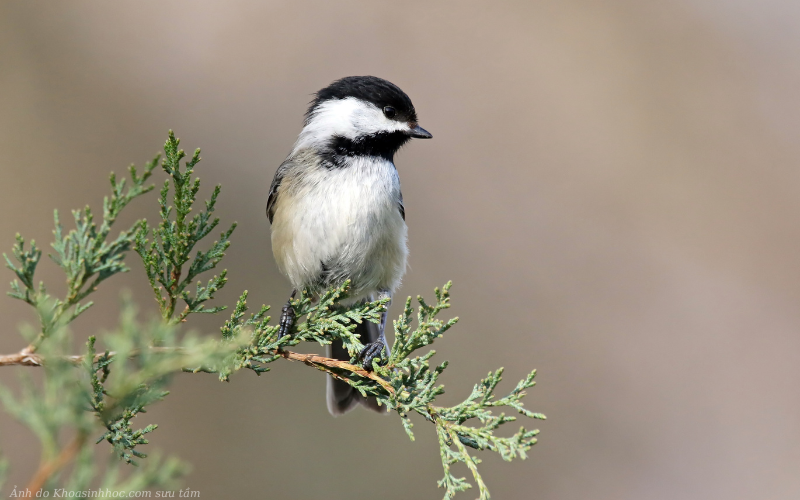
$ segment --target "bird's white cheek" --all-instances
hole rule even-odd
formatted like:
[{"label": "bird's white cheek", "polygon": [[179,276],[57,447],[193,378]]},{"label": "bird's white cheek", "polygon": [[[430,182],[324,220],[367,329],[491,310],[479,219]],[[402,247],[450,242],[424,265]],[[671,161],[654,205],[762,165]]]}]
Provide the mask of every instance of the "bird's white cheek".
[{"label": "bird's white cheek", "polygon": [[382,111],[372,104],[352,98],[347,98],[340,100],[333,100],[321,104],[301,133],[295,146],[293,154],[304,148],[325,146],[332,137],[338,136],[353,140],[369,135],[388,132],[408,131],[408,124],[386,118]]},{"label": "bird's white cheek", "polygon": [[407,124],[386,118],[384,114],[374,106],[369,107],[371,108],[357,110],[352,117],[353,124],[351,133],[355,134],[353,138],[360,136],[382,133],[389,133],[401,131],[405,131],[409,128]]}]

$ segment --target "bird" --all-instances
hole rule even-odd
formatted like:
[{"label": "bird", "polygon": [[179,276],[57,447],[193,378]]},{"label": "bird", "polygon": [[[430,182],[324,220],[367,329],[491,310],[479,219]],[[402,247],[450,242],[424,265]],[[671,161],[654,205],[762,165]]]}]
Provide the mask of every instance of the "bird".
[{"label": "bird", "polygon": [[[391,298],[406,271],[408,253],[406,216],[399,176],[393,160],[397,151],[411,139],[430,139],[433,135],[419,126],[416,111],[409,96],[393,83],[375,76],[349,76],[337,80],[315,93],[305,115],[304,125],[290,153],[278,168],[271,183],[266,210],[271,227],[272,252],[278,268],[294,288],[281,314],[279,335],[289,335],[295,318],[291,302],[298,290],[306,290],[315,295],[350,280],[349,304]],[[357,355],[364,369],[372,371],[375,360],[389,358],[389,349],[385,333],[387,313],[383,311],[379,324],[363,320],[354,331],[366,347]],[[347,383],[328,376],[326,392],[327,408],[333,416],[341,415],[360,405],[378,412],[386,412],[372,397],[365,397]],[[350,362],[350,356],[340,341],[334,341],[327,349],[328,357]]]}]

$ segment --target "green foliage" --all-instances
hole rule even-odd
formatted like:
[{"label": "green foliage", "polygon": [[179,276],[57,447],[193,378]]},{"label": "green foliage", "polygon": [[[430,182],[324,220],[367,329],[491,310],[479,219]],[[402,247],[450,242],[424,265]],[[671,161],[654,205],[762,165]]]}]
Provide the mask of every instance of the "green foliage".
[{"label": "green foliage", "polygon": [[[61,328],[54,331],[47,340],[40,345],[40,355],[49,357],[48,362],[43,364],[44,376],[41,388],[37,387],[29,373],[20,373],[21,390],[19,396],[15,396],[8,388],[0,386],[0,398],[8,413],[27,425],[42,443],[42,460],[53,460],[60,450],[59,438],[63,435],[62,429],[67,428],[76,435],[89,434],[93,424],[92,415],[86,412],[85,403],[88,393],[81,374],[68,359],[63,358],[63,353],[69,350],[70,338],[66,329]],[[28,332],[28,336],[32,336],[33,332]]]},{"label": "green foliage", "polygon": [[23,239],[18,233],[13,253],[19,265],[13,264],[7,255],[3,254],[7,267],[13,271],[22,283],[22,288],[16,280],[12,281],[10,296],[25,301],[37,309],[41,325],[41,331],[31,348],[35,350],[39,343],[59,327],[70,322],[92,306],[92,302],[80,304],[88,295],[97,290],[98,285],[115,274],[130,270],[123,262],[126,253],[133,244],[135,234],[144,221],[137,221],[128,230],[121,232],[116,239],[109,241],[108,237],[112,227],[120,213],[133,199],[152,190],[153,186],[144,185],[158,162],[154,160],[146,164],[143,175],[138,176],[135,166],[129,166],[131,184],[126,191],[126,179],[117,182],[116,176],[112,173],[110,179],[112,194],[103,200],[103,218],[99,228],[94,221],[94,215],[89,207],[73,211],[75,227],[65,235],[57,210],[54,214],[55,224],[52,260],[65,271],[67,282],[67,295],[63,299],[50,297],[42,283],[36,290],[34,283],[34,273],[42,253],[31,240],[30,250],[25,251]]},{"label": "green foliage", "polygon": [[[136,456],[135,446],[147,443],[141,436],[153,428],[149,426],[139,432],[130,430],[130,419],[143,410],[144,403],[152,402],[177,364],[157,366],[148,362],[139,372],[119,373],[117,379],[127,379],[127,383],[137,382],[136,389],[114,386],[109,391],[107,386],[113,356],[107,353],[94,360],[94,354],[85,357],[67,356],[73,343],[66,325],[91,306],[92,302],[81,303],[105,280],[118,273],[129,271],[123,260],[134,243],[135,233],[145,222],[139,221],[113,239],[109,237],[114,224],[123,209],[134,199],[153,189],[146,183],[158,161],[158,157],[146,165],[141,177],[134,166],[129,167],[130,182],[111,175],[111,195],[104,198],[102,222],[97,225],[90,207],[73,212],[76,227],[65,234],[56,211],[52,260],[66,273],[67,291],[65,298],[52,297],[42,283],[35,287],[34,276],[42,252],[33,241],[27,250],[20,234],[12,251],[16,264],[4,253],[7,266],[18,276],[11,284],[10,296],[30,304],[39,320],[39,329],[25,329],[23,335],[30,344],[22,351],[43,366],[44,375],[40,384],[21,373],[19,396],[0,385],[0,399],[8,412],[31,429],[42,444],[42,464],[53,464],[74,445],[76,449],[74,465],[66,477],[57,469],[47,479],[44,488],[52,491],[58,483],[70,490],[83,490],[92,482],[117,491],[130,491],[160,487],[171,487],[188,468],[175,459],[153,460],[142,470],[121,474],[115,462],[100,476],[95,466],[96,448],[84,446],[91,435],[101,429],[106,432],[100,437],[112,443],[122,458]],[[119,333],[110,334],[106,340],[116,349],[126,342],[141,347],[153,335],[167,336],[161,329],[143,329],[135,323],[128,307]],[[7,460],[0,461],[0,472],[5,472]],[[194,355],[187,360],[199,365],[199,358]],[[218,359],[218,348],[215,344],[213,360]],[[89,351],[93,353],[94,343],[92,338]],[[115,370],[125,364],[114,363]],[[72,444],[62,444],[67,437]]]},{"label": "green foliage", "polygon": [[[452,474],[451,465],[460,462],[467,466],[479,488],[481,500],[489,498],[489,493],[478,470],[479,459],[470,454],[468,448],[496,452],[507,462],[517,457],[526,458],[526,453],[535,442],[538,431],[522,428],[510,437],[499,437],[494,433],[504,424],[515,421],[516,417],[493,413],[493,409],[506,407],[526,417],[544,420],[544,415],[531,412],[522,405],[526,390],[534,385],[535,370],[519,383],[510,394],[499,399],[494,399],[494,391],[501,380],[502,368],[493,373],[476,385],[467,400],[453,407],[436,406],[434,402],[445,390],[437,381],[448,365],[445,361],[431,370],[429,363],[435,351],[412,357],[416,351],[434,342],[456,323],[457,317],[444,322],[436,317],[450,306],[450,282],[441,289],[435,289],[436,303],[429,306],[422,297],[418,297],[417,327],[412,329],[412,300],[408,298],[402,315],[395,323],[395,340],[391,355],[386,365],[376,368],[376,373],[392,388],[391,392],[381,383],[348,370],[327,366],[316,366],[349,383],[365,396],[372,396],[389,409],[397,412],[410,438],[414,439],[409,413],[417,413],[436,426],[445,476],[438,484],[446,490],[445,499],[471,487],[469,482]],[[306,317],[291,337],[277,338],[278,326],[269,325],[265,307],[245,320],[247,294],[242,294],[231,318],[222,328],[223,339],[250,331],[250,342],[237,352],[235,365],[230,369],[249,368],[259,373],[268,370],[263,365],[280,359],[279,350],[305,341],[325,345],[341,339],[353,358],[363,347],[358,336],[352,332],[360,321],[378,322],[386,304],[386,299],[344,307],[339,304],[347,298],[348,282],[339,287],[326,291],[315,305],[307,293],[292,303],[298,316]],[[225,379],[230,375],[230,371],[222,374]],[[467,425],[471,421],[477,421],[478,425]]]},{"label": "green foliage", "polygon": [[[397,414],[410,438],[414,439],[410,414],[416,413],[435,426],[445,476],[438,484],[445,489],[445,500],[473,486],[464,478],[455,476],[452,466],[461,463],[469,470],[483,500],[490,496],[478,470],[477,450],[497,453],[505,460],[525,458],[539,431],[523,428],[507,438],[495,433],[517,417],[503,413],[503,408],[532,419],[545,419],[522,406],[526,390],[533,386],[534,371],[504,397],[496,398],[494,392],[501,380],[502,369],[488,374],[462,403],[449,407],[435,405],[437,397],[445,392],[439,380],[448,362],[430,367],[435,351],[419,352],[437,340],[455,324],[458,318],[442,321],[438,316],[450,306],[450,283],[435,291],[436,301],[431,306],[419,296],[415,327],[411,297],[394,325],[395,339],[390,358],[370,372],[356,365],[363,345],[355,330],[362,321],[379,322],[389,299],[349,304],[349,282],[328,290],[315,300],[307,290],[290,303],[298,318],[290,335],[278,338],[278,326],[270,324],[267,305],[248,315],[247,292],[242,293],[229,318],[222,325],[220,338],[203,338],[179,332],[178,327],[193,313],[218,313],[225,308],[205,305],[226,282],[225,271],[197,285],[193,293],[187,288],[201,275],[216,268],[228,248],[235,223],[204,251],[195,249],[220,223],[212,216],[221,187],[217,186],[202,211],[190,217],[201,183],[191,175],[200,159],[198,149],[189,161],[170,131],[161,165],[168,177],[159,197],[161,223],[153,229],[142,220],[111,242],[108,237],[112,223],[133,198],[151,189],[144,184],[161,157],[149,162],[141,178],[131,167],[132,186],[128,190],[112,176],[112,196],[105,201],[103,223],[97,229],[88,208],[75,214],[76,228],[65,236],[56,217],[55,261],[67,274],[68,294],[63,300],[50,297],[42,284],[35,288],[33,277],[42,252],[32,243],[27,250],[20,236],[12,252],[18,264],[5,260],[17,276],[9,295],[35,306],[42,328],[27,335],[31,344],[19,354],[38,357],[28,364],[43,365],[45,374],[41,387],[24,378],[20,398],[0,387],[0,398],[9,412],[30,427],[42,443],[43,463],[55,463],[69,448],[60,445],[65,435],[75,436],[74,465],[67,476],[57,469],[48,476],[47,489],[61,484],[80,491],[96,485],[135,490],[172,484],[186,469],[175,460],[157,462],[141,451],[156,424],[137,424],[146,408],[166,397],[172,376],[179,371],[215,373],[224,381],[243,368],[262,374],[280,358],[300,360],[344,381]],[[161,314],[160,321],[141,322],[133,305],[125,305],[117,329],[98,338],[91,337],[84,355],[67,356],[72,339],[65,326],[92,303],[81,303],[107,278],[126,269],[122,259],[132,247],[141,257]],[[326,345],[340,340],[351,355],[350,363],[286,351],[304,342]],[[91,441],[110,443],[116,460],[100,478],[94,467],[95,447],[86,445]],[[140,466],[123,474],[119,466],[122,462]],[[181,312],[177,312],[178,301],[186,303]]]},{"label": "green foliage", "polygon": [[145,454],[135,449],[137,445],[143,445],[149,442],[143,437],[158,427],[152,424],[137,430],[133,429],[131,421],[148,406],[166,397],[170,393],[166,390],[173,374],[182,371],[218,371],[238,346],[233,343],[222,345],[214,339],[201,339],[194,335],[185,335],[179,339],[175,326],[165,322],[153,322],[148,325],[141,325],[136,320],[137,310],[129,303],[123,310],[119,330],[102,337],[108,349],[100,355],[96,353],[94,337],[90,338],[83,364],[91,383],[90,407],[107,430],[96,442],[108,441],[122,459],[129,463],[137,464],[134,458],[146,458]]},{"label": "green foliage", "polygon": [[15,279],[11,284],[12,291],[7,294],[16,299],[22,300],[31,305],[36,306],[37,300],[37,296],[33,280],[34,273],[41,257],[41,250],[36,246],[35,241],[31,241],[30,249],[26,251],[24,240],[18,233],[16,236],[16,244],[12,250],[13,255],[19,263],[19,267],[12,263],[5,253],[3,255],[6,262],[6,267],[13,270],[25,288],[21,288],[19,283]]},{"label": "green foliage", "polygon": [[135,470],[121,475],[116,459],[102,474],[96,467],[98,453],[104,454],[98,448],[87,446],[91,435],[97,433],[102,424],[87,408],[87,403],[94,399],[93,386],[86,370],[80,369],[81,363],[73,358],[63,355],[70,350],[71,336],[65,328],[55,329],[40,345],[38,354],[48,361],[42,365],[44,375],[41,384],[36,384],[27,373],[21,373],[20,382],[21,390],[17,396],[8,388],[0,386],[0,399],[7,412],[31,429],[40,441],[42,448],[41,463],[53,463],[72,446],[78,446],[74,464],[68,474],[56,469],[44,485],[45,490],[54,491],[60,485],[69,491],[85,491],[92,482],[117,491],[134,491],[150,488],[165,488],[174,486],[178,478],[186,473],[187,467],[175,459],[163,460],[159,458],[154,459],[142,470]]},{"label": "green foliage", "polygon": [[[526,390],[534,385],[535,369],[507,396],[494,401],[494,391],[501,380],[503,369],[499,369],[480,382],[465,401],[453,407],[433,406],[436,397],[444,392],[444,386],[437,386],[438,378],[447,367],[446,361],[431,370],[429,361],[436,351],[430,351],[421,356],[410,357],[413,352],[434,342],[456,323],[457,318],[444,322],[436,318],[440,312],[450,307],[449,294],[451,285],[449,281],[441,290],[435,289],[436,305],[428,305],[422,297],[418,297],[417,329],[411,330],[412,309],[410,296],[406,302],[403,313],[395,323],[395,340],[388,366],[379,370],[392,375],[391,382],[394,392],[385,404],[397,411],[410,438],[414,439],[408,414],[413,410],[436,425],[445,477],[438,484],[446,489],[445,499],[452,498],[455,493],[472,487],[466,480],[452,475],[450,465],[460,462],[467,466],[479,488],[481,499],[489,499],[489,494],[477,468],[480,460],[470,454],[467,448],[492,451],[500,454],[504,460],[509,461],[518,456],[525,460],[526,453],[536,441],[537,430],[527,430],[523,427],[510,438],[496,437],[494,432],[504,424],[515,421],[517,417],[492,414],[492,408],[507,407],[529,418],[545,419],[544,415],[527,410],[521,402]],[[464,425],[473,418],[481,422],[479,426]]]},{"label": "green foliage", "polygon": [[[200,149],[196,150],[190,161],[186,161],[182,171],[180,162],[186,155],[184,151],[178,148],[180,142],[171,131],[164,147],[165,157],[162,162],[162,168],[170,177],[162,187],[159,200],[161,221],[158,227],[151,229],[142,223],[136,234],[136,250],[143,260],[147,275],[164,319],[174,323],[183,321],[192,313],[218,313],[226,307],[206,308],[203,304],[214,297],[215,293],[227,283],[226,270],[208,280],[205,285],[198,281],[193,295],[187,289],[200,274],[214,269],[224,256],[224,252],[230,245],[230,238],[235,228],[235,223],[215,241],[207,251],[198,250],[192,260],[191,254],[198,242],[212,232],[219,225],[219,219],[212,217],[221,187],[216,186],[210,198],[205,204],[205,209],[190,219],[189,215],[195,202],[200,186],[199,178],[192,178],[194,167],[200,162]],[[179,299],[186,303],[185,309],[175,318],[176,305]],[[171,180],[174,206],[168,204]],[[188,262],[188,269],[183,280],[184,267]],[[148,233],[152,234],[153,242],[147,240]]]}]

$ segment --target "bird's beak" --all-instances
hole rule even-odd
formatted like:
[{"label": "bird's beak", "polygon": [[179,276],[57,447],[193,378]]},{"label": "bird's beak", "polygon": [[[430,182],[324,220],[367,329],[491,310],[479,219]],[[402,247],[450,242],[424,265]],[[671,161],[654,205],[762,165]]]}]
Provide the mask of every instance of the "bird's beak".
[{"label": "bird's beak", "polygon": [[409,124],[410,128],[408,132],[408,136],[415,138],[428,139],[432,138],[432,134],[425,130],[415,123]]}]

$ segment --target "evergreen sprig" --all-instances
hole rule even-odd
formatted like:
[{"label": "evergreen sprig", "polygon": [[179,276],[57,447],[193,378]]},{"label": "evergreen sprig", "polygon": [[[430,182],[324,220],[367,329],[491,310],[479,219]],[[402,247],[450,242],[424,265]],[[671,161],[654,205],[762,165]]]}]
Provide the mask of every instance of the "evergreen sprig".
[{"label": "evergreen sprig", "polygon": [[[53,332],[47,340],[40,345],[40,354],[51,358],[44,366],[44,377],[42,387],[38,388],[28,373],[20,373],[20,394],[16,396],[7,388],[0,385],[0,400],[10,414],[27,425],[42,443],[42,460],[51,460],[56,457],[60,449],[59,441],[64,427],[69,427],[76,435],[89,434],[93,424],[91,414],[86,412],[85,403],[88,393],[79,371],[75,370],[73,365],[62,357],[63,353],[68,351],[71,340],[65,328],[59,328]],[[32,330],[26,330],[26,337],[33,337],[38,333]]]},{"label": "evergreen sprig", "polygon": [[[160,193],[159,201],[161,222],[156,228],[150,228],[145,224],[141,225],[136,234],[136,251],[142,258],[147,275],[164,319],[173,323],[182,322],[192,313],[216,313],[224,310],[225,306],[206,308],[204,303],[214,298],[214,294],[227,283],[226,270],[208,280],[205,285],[198,281],[193,295],[186,289],[201,274],[214,269],[224,256],[230,244],[230,238],[236,226],[234,222],[207,251],[198,250],[192,260],[191,254],[198,242],[212,232],[219,225],[219,219],[212,217],[221,187],[216,186],[204,210],[189,218],[200,187],[200,178],[191,178],[195,167],[200,161],[200,149],[196,149],[192,157],[181,166],[181,161],[187,155],[179,146],[180,142],[171,130],[164,146],[165,156],[161,165],[170,178],[165,181]],[[183,300],[187,306],[175,317],[176,307],[179,300]],[[172,205],[169,204],[170,185],[173,188]],[[152,235],[152,243],[147,240],[148,234]],[[184,267],[188,263],[188,268],[184,277]]]},{"label": "evergreen sprig", "polygon": [[84,358],[84,366],[91,383],[90,407],[106,429],[105,433],[97,439],[98,443],[104,440],[111,444],[122,459],[129,463],[137,464],[134,459],[148,456],[136,449],[138,445],[149,444],[145,436],[158,427],[152,424],[140,429],[134,429],[131,421],[148,406],[163,399],[169,394],[167,388],[173,375],[181,371],[192,371],[219,372],[228,363],[228,359],[238,346],[234,343],[222,345],[214,339],[201,339],[192,334],[179,337],[174,325],[162,322],[154,322],[148,325],[140,325],[136,320],[137,310],[130,304],[126,304],[122,313],[119,329],[102,337],[108,348],[103,354],[98,355],[95,347],[96,340],[92,336],[87,343],[87,352]]},{"label": "evergreen sprig", "polygon": [[19,233],[16,236],[16,244],[11,251],[14,257],[19,263],[19,267],[12,263],[8,256],[4,253],[3,255],[6,262],[6,267],[12,270],[17,276],[22,283],[24,289],[20,287],[19,281],[15,280],[11,282],[12,291],[8,292],[9,296],[25,302],[36,307],[37,296],[33,280],[35,271],[41,257],[42,251],[36,245],[33,239],[30,244],[30,249],[26,250],[24,240]]},{"label": "evergreen sprig", "polygon": [[364,321],[379,323],[382,313],[386,311],[386,306],[390,299],[381,299],[376,301],[359,303],[347,306],[340,305],[349,298],[350,281],[346,280],[340,287],[331,288],[323,292],[316,304],[311,294],[307,291],[303,291],[301,298],[292,303],[298,317],[305,317],[305,321],[300,323],[296,327],[296,331],[290,338],[286,345],[291,346],[304,342],[315,342],[321,345],[327,345],[336,340],[340,340],[348,351],[352,362],[364,347],[359,337],[353,333],[357,326]]},{"label": "evergreen sprig", "polygon": [[[247,290],[240,297],[230,318],[221,329],[223,339],[249,337],[250,341],[240,349],[228,371],[219,374],[224,381],[231,373],[241,368],[248,368],[259,374],[270,370],[266,365],[280,358],[279,350],[307,342],[327,345],[336,340],[341,341],[351,355],[351,362],[355,362],[357,355],[365,347],[354,331],[359,323],[366,321],[378,323],[389,299],[343,306],[340,303],[348,298],[350,284],[348,280],[340,286],[327,289],[316,302],[308,291],[303,291],[300,298],[290,301],[298,318],[302,317],[306,320],[296,325],[290,335],[278,338],[279,326],[268,324],[271,318],[265,315],[270,308],[263,306],[258,313],[245,319]],[[357,378],[347,380],[357,385],[362,382]],[[340,376],[349,378],[346,373]]]},{"label": "evergreen sprig", "polygon": [[113,411],[114,405],[110,412],[106,401],[107,392],[104,385],[110,373],[109,366],[113,358],[106,352],[95,361],[96,354],[95,347],[95,337],[91,337],[87,343],[87,354],[84,361],[91,383],[92,389],[90,401],[91,408],[98,416],[107,429],[105,433],[98,438],[96,443],[106,440],[111,444],[121,459],[136,466],[137,464],[132,457],[145,458],[147,455],[135,449],[139,445],[148,444],[148,440],[143,436],[157,429],[156,424],[151,424],[142,429],[133,430],[131,420],[140,413],[144,412],[145,405],[162,399],[169,393],[165,391],[156,391],[144,384],[135,389],[130,395],[122,396],[122,400],[135,400],[122,405],[121,411]]},{"label": "evergreen sprig", "polygon": [[129,270],[124,261],[125,254],[131,248],[137,228],[142,225],[144,221],[137,221],[127,230],[121,232],[116,239],[109,241],[110,231],[121,211],[134,199],[152,190],[154,186],[145,184],[157,163],[156,159],[146,164],[143,174],[139,176],[134,165],[129,166],[131,185],[127,186],[126,178],[118,181],[113,172],[110,177],[112,192],[110,197],[105,197],[103,203],[103,217],[99,227],[94,221],[94,215],[89,207],[73,211],[75,227],[66,234],[60,221],[58,211],[54,212],[55,228],[54,233],[55,241],[51,244],[56,253],[50,255],[51,259],[65,271],[67,282],[67,295],[64,299],[51,297],[42,283],[37,290],[34,284],[34,274],[42,253],[31,240],[30,250],[25,250],[23,238],[18,234],[13,254],[19,265],[13,264],[7,255],[3,254],[7,266],[15,273],[22,285],[16,280],[12,281],[10,296],[22,300],[36,308],[40,319],[41,331],[30,347],[35,350],[40,342],[63,324],[69,323],[94,304],[93,302],[81,303],[88,295],[97,290],[99,284],[114,275]]},{"label": "evergreen sprig", "polygon": [[[16,264],[4,253],[6,264],[16,275],[8,295],[34,306],[40,325],[37,330],[27,329],[24,334],[30,345],[21,351],[22,359],[33,359],[32,365],[44,367],[44,377],[40,388],[25,376],[21,381],[20,397],[0,386],[0,397],[7,411],[31,428],[42,444],[42,466],[33,481],[41,474],[44,482],[37,485],[50,490],[59,480],[69,488],[81,490],[93,480],[102,481],[102,486],[121,491],[174,485],[177,478],[186,472],[186,467],[174,459],[152,461],[147,467],[122,479],[116,475],[117,466],[112,464],[101,478],[97,474],[93,448],[84,445],[99,424],[107,429],[101,440],[107,438],[127,461],[138,453],[133,447],[147,442],[141,437],[155,427],[149,426],[139,430],[132,430],[129,421],[159,394],[151,381],[158,381],[176,370],[175,364],[162,367],[154,373],[154,363],[148,363],[148,377],[130,378],[141,382],[134,391],[120,391],[116,386],[110,394],[104,385],[107,381],[113,357],[107,353],[94,359],[94,354],[79,357],[66,355],[72,343],[66,326],[93,304],[84,301],[102,282],[119,273],[129,271],[123,260],[134,244],[136,231],[145,223],[140,220],[111,240],[110,233],[120,214],[132,200],[152,190],[154,186],[146,184],[158,162],[157,157],[146,164],[140,176],[134,165],[129,167],[130,181],[110,175],[111,195],[104,198],[102,221],[96,223],[91,208],[73,211],[75,228],[65,233],[56,210],[52,260],[66,273],[67,291],[65,298],[52,297],[42,283],[35,287],[34,276],[42,253],[33,240],[27,250],[23,238],[18,234],[12,252]],[[142,342],[141,326],[127,328],[116,337],[127,337],[130,342]],[[74,456],[75,464],[65,478],[59,469],[64,460]],[[67,446],[59,445],[65,434],[74,436]],[[75,367],[87,364],[95,369],[79,370]],[[213,360],[217,360],[218,346],[213,345]],[[199,359],[195,355],[187,360],[199,365]],[[132,318],[129,314],[125,319],[130,323]]]},{"label": "evergreen sprig", "polygon": [[[401,316],[394,322],[395,338],[391,355],[386,365],[374,369],[384,383],[346,368],[323,365],[316,366],[356,388],[362,395],[375,397],[379,403],[398,413],[409,438],[415,439],[409,414],[417,413],[436,426],[445,477],[438,484],[446,490],[445,499],[451,498],[458,492],[472,487],[468,480],[453,476],[451,466],[457,463],[467,465],[479,490],[481,500],[488,500],[490,496],[477,467],[480,462],[468,449],[493,451],[508,461],[518,457],[525,459],[539,431],[522,428],[510,437],[496,436],[495,432],[504,424],[515,421],[517,417],[493,413],[494,408],[507,408],[529,418],[544,419],[544,415],[532,412],[524,407],[522,401],[527,389],[534,386],[535,370],[521,381],[509,395],[495,400],[494,392],[502,377],[502,367],[477,384],[467,399],[454,407],[435,406],[435,399],[444,392],[444,387],[438,384],[438,378],[447,367],[446,361],[431,369],[429,362],[435,351],[412,357],[415,352],[431,344],[455,324],[458,318],[442,321],[437,315],[450,307],[450,281],[444,287],[435,289],[436,302],[430,306],[422,297],[418,297],[417,326],[412,329],[413,317],[412,298],[408,298]],[[345,283],[340,287],[327,290],[315,305],[308,293],[291,302],[297,315],[305,317],[291,337],[277,338],[278,327],[268,324],[270,318],[265,316],[267,308],[263,307],[258,313],[245,318],[247,293],[241,296],[231,317],[222,328],[223,338],[232,338],[250,329],[250,342],[236,353],[234,365],[222,376],[226,379],[236,369],[248,368],[260,373],[268,370],[264,365],[280,358],[281,349],[307,341],[325,345],[340,339],[354,357],[364,347],[353,330],[360,321],[378,321],[386,306],[386,299],[342,307],[341,302],[346,301],[349,284]]]},{"label": "evergreen sprig", "polygon": [[[21,376],[19,394],[15,394],[6,387],[0,386],[0,399],[7,412],[31,429],[41,443],[41,460],[43,468],[58,463],[60,458],[74,453],[74,465],[67,471],[55,469],[41,486],[50,493],[60,485],[68,491],[86,491],[93,482],[96,486],[122,492],[154,488],[165,488],[175,486],[177,479],[186,474],[188,467],[175,459],[162,460],[159,456],[150,460],[146,467],[121,476],[117,460],[109,464],[104,473],[97,467],[97,449],[88,445],[90,438],[102,425],[92,412],[87,410],[90,402],[97,396],[93,393],[94,385],[87,378],[87,371],[81,369],[70,359],[64,357],[72,342],[68,330],[59,327],[41,342],[38,353],[48,361],[43,364],[44,376],[40,385],[27,376]],[[37,333],[30,331],[27,336],[32,337]],[[36,492],[32,491],[31,498]]]}]

